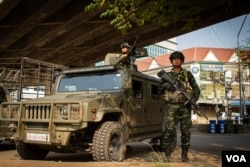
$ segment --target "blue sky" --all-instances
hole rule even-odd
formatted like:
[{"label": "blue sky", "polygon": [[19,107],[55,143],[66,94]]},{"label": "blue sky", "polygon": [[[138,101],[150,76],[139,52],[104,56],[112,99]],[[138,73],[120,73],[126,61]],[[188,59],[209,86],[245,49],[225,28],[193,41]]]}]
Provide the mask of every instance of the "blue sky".
[{"label": "blue sky", "polygon": [[[235,48],[237,47],[237,43],[238,35],[241,26],[244,20],[246,15],[242,15],[242,16],[231,19],[214,25],[197,30],[177,37],[177,50],[182,50],[187,48],[196,47],[206,47],[227,48]],[[246,45],[245,40],[250,37],[250,14],[248,14],[246,19],[239,36],[239,46],[244,45]]]}]

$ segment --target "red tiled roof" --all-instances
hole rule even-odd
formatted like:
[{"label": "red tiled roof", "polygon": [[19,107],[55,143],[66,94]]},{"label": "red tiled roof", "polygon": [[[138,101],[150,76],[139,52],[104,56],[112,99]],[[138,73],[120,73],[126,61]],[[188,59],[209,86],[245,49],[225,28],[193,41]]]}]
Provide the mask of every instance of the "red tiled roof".
[{"label": "red tiled roof", "polygon": [[170,54],[163,54],[165,55],[160,55],[155,57],[156,62],[160,65],[159,66],[163,67],[164,66],[170,65],[170,61],[169,58]]},{"label": "red tiled roof", "polygon": [[182,52],[185,56],[185,62],[200,61],[204,60],[210,49],[211,48],[192,47],[194,48],[190,48],[188,49],[182,50]]},{"label": "red tiled roof", "polygon": [[[185,56],[185,62],[200,61],[204,61],[209,52],[212,52],[218,60],[218,61],[223,62],[228,62],[229,60],[235,52],[235,49],[216,48],[198,47],[193,47],[181,51]],[[171,65],[169,58],[170,54],[163,54],[165,55],[161,55],[153,57],[146,58],[141,60],[137,60],[136,63],[138,67],[138,70],[141,71],[147,70],[152,62],[153,58],[158,63],[160,67]]]},{"label": "red tiled roof", "polygon": [[185,62],[198,61],[203,61],[206,57],[209,52],[212,52],[220,62],[228,62],[231,57],[235,51],[235,49],[216,48],[214,48],[198,47],[195,47],[191,48],[183,50],[182,51],[185,56]]},{"label": "red tiled roof", "polygon": [[134,63],[136,64],[139,71],[143,71],[149,69],[150,64],[152,63],[153,57],[148,57],[150,58],[146,58],[139,60],[138,60]]},{"label": "red tiled roof", "polygon": [[213,48],[212,50],[219,60],[221,62],[228,62],[229,60],[236,51],[235,49],[231,49],[217,48]]}]

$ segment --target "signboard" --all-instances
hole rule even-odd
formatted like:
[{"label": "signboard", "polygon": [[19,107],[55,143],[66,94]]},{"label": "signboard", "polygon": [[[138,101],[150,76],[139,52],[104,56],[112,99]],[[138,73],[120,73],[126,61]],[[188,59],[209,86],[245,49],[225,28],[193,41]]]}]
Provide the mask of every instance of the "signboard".
[{"label": "signboard", "polygon": [[201,71],[210,71],[219,72],[223,72],[223,65],[208,64],[203,64],[199,65],[201,66]]},{"label": "signboard", "polygon": [[190,71],[196,79],[198,79],[200,75],[200,65],[198,64],[191,64],[190,67]]}]

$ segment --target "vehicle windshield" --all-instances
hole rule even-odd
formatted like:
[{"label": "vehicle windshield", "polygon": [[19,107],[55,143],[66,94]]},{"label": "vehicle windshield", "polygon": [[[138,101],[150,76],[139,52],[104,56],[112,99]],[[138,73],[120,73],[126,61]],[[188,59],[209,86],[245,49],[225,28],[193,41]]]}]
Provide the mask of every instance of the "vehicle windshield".
[{"label": "vehicle windshield", "polygon": [[106,90],[111,90],[120,89],[121,87],[121,74],[115,73],[111,73],[113,74],[107,73],[109,74],[104,74],[78,75],[66,75],[61,78],[58,89],[58,92],[70,92],[87,91]]}]

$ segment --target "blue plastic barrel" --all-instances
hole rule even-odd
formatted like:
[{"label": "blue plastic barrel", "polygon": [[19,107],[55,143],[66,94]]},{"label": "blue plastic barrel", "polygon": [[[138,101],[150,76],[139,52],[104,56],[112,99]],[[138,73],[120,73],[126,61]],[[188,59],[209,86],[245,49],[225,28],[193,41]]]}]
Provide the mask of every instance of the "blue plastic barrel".
[{"label": "blue plastic barrel", "polygon": [[218,120],[218,132],[222,134],[225,133],[225,121],[223,120]]},{"label": "blue plastic barrel", "polygon": [[212,120],[208,121],[210,122],[210,133],[213,133],[211,134],[216,133],[216,120]]}]

